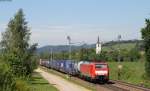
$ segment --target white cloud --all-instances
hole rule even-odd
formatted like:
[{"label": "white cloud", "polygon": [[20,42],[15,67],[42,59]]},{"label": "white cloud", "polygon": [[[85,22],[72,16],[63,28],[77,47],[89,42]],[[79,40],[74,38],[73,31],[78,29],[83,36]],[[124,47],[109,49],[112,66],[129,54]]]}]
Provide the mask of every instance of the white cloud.
[{"label": "white cloud", "polygon": [[1,33],[6,29],[6,25],[8,24],[5,23],[0,23],[0,42],[2,38],[2,37]]},{"label": "white cloud", "polygon": [[0,23],[0,31],[4,31],[6,29],[7,25],[6,23]]},{"label": "white cloud", "polygon": [[[117,35],[121,34],[122,35],[122,39],[140,39],[140,27],[135,28],[131,26],[107,26],[93,25],[89,25],[83,24],[83,25],[65,26],[53,26],[55,25],[47,26],[48,25],[42,26],[32,26],[31,29],[31,43],[38,43],[39,45],[39,47],[46,45],[56,45],[61,44],[59,45],[64,45],[68,43],[66,38],[69,34],[70,38],[71,36],[72,42],[78,42],[85,41],[87,43],[95,43],[97,40],[97,36],[100,36],[101,41],[106,41],[115,40],[117,39]],[[5,23],[1,23],[0,26],[0,33],[2,33],[6,28],[6,24]],[[0,35],[0,41],[1,39],[1,34]]]},{"label": "white cloud", "polygon": [[118,26],[120,27],[115,26],[117,27],[104,27],[88,25],[79,25],[75,26],[44,26],[32,27],[31,32],[32,32],[31,41],[32,43],[35,42],[39,44],[39,46],[50,45],[67,44],[67,38],[66,40],[67,35],[71,36],[73,42],[78,42],[85,41],[87,43],[95,43],[97,40],[97,36],[99,35],[101,40],[104,41],[116,40],[117,36],[117,35],[121,34],[123,39],[135,39],[140,38],[140,30],[139,28],[129,27],[123,26],[125,27]]}]

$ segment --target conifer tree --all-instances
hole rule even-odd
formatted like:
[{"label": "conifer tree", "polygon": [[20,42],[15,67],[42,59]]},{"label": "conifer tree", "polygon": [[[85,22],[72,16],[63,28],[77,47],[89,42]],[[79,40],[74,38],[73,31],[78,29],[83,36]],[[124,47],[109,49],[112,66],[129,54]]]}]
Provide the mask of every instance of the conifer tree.
[{"label": "conifer tree", "polygon": [[8,63],[11,67],[11,71],[16,75],[18,76],[22,76],[31,74],[34,68],[33,67],[34,62],[33,59],[34,53],[36,49],[36,44],[30,46],[29,43],[30,38],[30,34],[31,34],[24,17],[23,11],[24,10],[20,9],[19,10],[11,20],[9,21],[8,26],[5,32],[2,33],[2,38],[1,45],[3,49],[4,60],[8,62]]},{"label": "conifer tree", "polygon": [[150,78],[150,20],[148,19],[145,20],[146,25],[143,29],[142,27],[141,34],[142,32],[142,37],[144,41],[145,54],[146,58],[145,68],[146,76]]}]

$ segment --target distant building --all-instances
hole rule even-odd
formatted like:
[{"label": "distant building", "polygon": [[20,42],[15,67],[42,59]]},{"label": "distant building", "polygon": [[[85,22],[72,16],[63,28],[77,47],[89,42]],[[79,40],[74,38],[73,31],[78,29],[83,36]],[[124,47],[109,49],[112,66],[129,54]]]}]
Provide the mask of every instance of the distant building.
[{"label": "distant building", "polygon": [[96,45],[96,54],[100,54],[101,52],[101,44],[99,39],[99,35],[98,38]]}]

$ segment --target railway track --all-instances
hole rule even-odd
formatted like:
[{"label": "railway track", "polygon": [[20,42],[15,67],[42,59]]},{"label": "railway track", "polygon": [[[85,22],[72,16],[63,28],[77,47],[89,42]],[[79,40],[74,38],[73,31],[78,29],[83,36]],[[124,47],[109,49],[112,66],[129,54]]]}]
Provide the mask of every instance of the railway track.
[{"label": "railway track", "polygon": [[88,83],[91,87],[93,84],[93,88],[95,85],[95,90],[98,91],[150,91],[150,88],[146,88],[141,86],[134,85],[129,83],[124,82],[115,80],[111,80],[107,83],[97,83],[95,84],[88,81],[83,80],[79,78],[74,77],[71,79],[73,79],[82,83],[84,82],[84,85],[86,82],[88,86]]},{"label": "railway track", "polygon": [[150,88],[147,88],[142,86],[136,85],[129,83],[121,81],[114,80],[110,80],[110,82],[114,83],[116,83],[112,85],[123,88],[129,91],[150,91]]},{"label": "railway track", "polygon": [[[120,81],[115,80],[111,80],[107,83],[93,83],[89,81],[81,79],[81,78],[71,76],[69,79],[70,81],[71,79],[71,81],[83,86],[91,89],[95,91],[150,91],[150,89],[148,88],[143,87],[141,86],[135,85],[128,83]],[[53,70],[52,74],[53,73],[60,76],[64,78],[65,76],[65,74],[63,73],[58,72],[54,70]],[[46,68],[47,69],[49,70],[50,69]],[[45,67],[44,68],[45,70]]]},{"label": "railway track", "polygon": [[94,88],[94,91],[131,91],[124,88],[117,86],[113,85],[116,84],[112,82],[104,83],[93,83],[89,81],[85,80],[75,77],[71,77],[71,81],[72,80],[79,82],[81,84],[85,84],[83,85],[89,86]]},{"label": "railway track", "polygon": [[[114,86],[111,84],[107,84],[101,85],[103,84],[99,85],[101,84],[97,84],[96,91],[101,91],[105,89],[105,91],[129,91],[127,90],[126,89],[115,86]],[[103,88],[102,89],[102,87],[103,87]]]}]

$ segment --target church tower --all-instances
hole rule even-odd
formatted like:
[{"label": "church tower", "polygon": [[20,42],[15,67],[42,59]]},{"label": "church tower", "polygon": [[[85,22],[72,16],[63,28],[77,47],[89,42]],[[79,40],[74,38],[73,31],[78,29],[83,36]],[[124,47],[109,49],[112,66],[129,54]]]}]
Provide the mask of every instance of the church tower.
[{"label": "church tower", "polygon": [[100,54],[101,52],[101,44],[99,39],[99,35],[98,38],[96,46],[96,54]]}]

